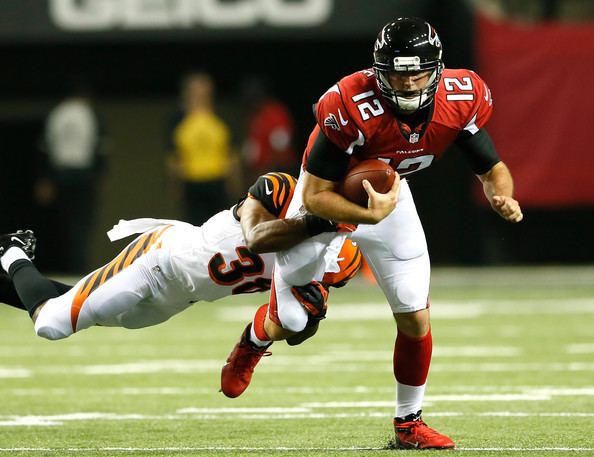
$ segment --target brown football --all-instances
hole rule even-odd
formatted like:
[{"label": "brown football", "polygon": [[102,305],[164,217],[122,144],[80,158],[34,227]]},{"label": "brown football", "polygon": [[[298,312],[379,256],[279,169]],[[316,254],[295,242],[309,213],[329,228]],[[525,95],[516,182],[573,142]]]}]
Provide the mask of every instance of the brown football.
[{"label": "brown football", "polygon": [[391,166],[380,160],[374,159],[369,159],[361,162],[352,168],[343,179],[339,186],[339,192],[347,199],[363,207],[367,207],[368,200],[368,196],[362,184],[363,179],[367,179],[376,191],[380,193],[385,193],[389,191],[393,184],[395,177],[395,172]]}]

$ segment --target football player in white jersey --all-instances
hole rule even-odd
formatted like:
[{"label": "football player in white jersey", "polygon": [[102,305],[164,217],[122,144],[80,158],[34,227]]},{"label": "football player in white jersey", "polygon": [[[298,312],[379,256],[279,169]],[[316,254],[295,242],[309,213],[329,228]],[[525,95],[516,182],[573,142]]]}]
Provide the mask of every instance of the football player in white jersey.
[{"label": "football player in white jersey", "polygon": [[[286,173],[269,173],[260,177],[245,196],[232,208],[216,214],[200,227],[177,221],[150,219],[122,221],[107,233],[112,240],[140,233],[114,260],[85,276],[72,287],[46,278],[40,274],[32,262],[36,241],[32,231],[22,231],[0,236],[0,260],[2,267],[8,274],[0,277],[0,301],[28,311],[33,321],[37,335],[52,340],[66,338],[76,332],[94,325],[139,328],[161,323],[198,301],[213,301],[229,295],[265,291],[270,288],[274,251],[288,248],[310,237],[326,231],[337,231],[337,225],[311,214],[283,220],[295,188],[296,179]],[[328,287],[340,273],[336,257],[329,265]],[[361,258],[357,248],[352,254]]]}]

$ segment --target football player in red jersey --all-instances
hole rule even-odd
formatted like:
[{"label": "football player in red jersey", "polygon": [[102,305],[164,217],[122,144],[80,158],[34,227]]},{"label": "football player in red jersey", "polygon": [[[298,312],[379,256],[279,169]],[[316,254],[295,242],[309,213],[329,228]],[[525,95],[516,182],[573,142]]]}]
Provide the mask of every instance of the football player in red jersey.
[{"label": "football player in red jersey", "polygon": [[[315,108],[317,124],[310,136],[303,160],[303,168],[288,215],[297,214],[304,208],[310,213],[330,220],[359,225],[350,237],[358,243],[392,309],[397,327],[393,364],[397,388],[397,402],[394,421],[397,446],[404,448],[453,448],[453,440],[428,427],[420,416],[432,351],[428,296],[429,292],[430,264],[424,232],[406,179],[396,180],[393,189],[386,194],[377,194],[367,181],[363,184],[369,196],[368,207],[362,207],[348,201],[336,192],[337,184],[357,162],[367,159],[378,159],[390,164],[402,178],[429,166],[453,143],[463,151],[471,168],[483,184],[484,193],[493,210],[510,223],[520,222],[523,216],[519,204],[513,197],[513,180],[507,167],[500,159],[490,138],[484,128],[493,110],[491,94],[487,86],[475,72],[464,69],[445,69],[442,59],[442,45],[434,28],[423,20],[416,18],[400,18],[385,25],[378,34],[373,53],[373,67],[344,77],[321,96]],[[277,253],[270,305],[275,310],[280,331],[269,325],[259,332],[262,346],[283,337],[285,331],[300,332],[308,321],[307,313],[291,291],[295,287],[320,279],[323,273],[327,248],[348,235],[341,233],[326,233],[317,236],[289,250]]]}]

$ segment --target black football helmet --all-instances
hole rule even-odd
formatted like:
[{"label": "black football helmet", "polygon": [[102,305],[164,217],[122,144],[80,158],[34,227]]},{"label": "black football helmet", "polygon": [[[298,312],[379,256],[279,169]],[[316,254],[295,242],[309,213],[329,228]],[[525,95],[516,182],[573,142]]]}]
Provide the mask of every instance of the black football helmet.
[{"label": "black football helmet", "polygon": [[[431,104],[438,86],[444,66],[442,59],[442,46],[436,30],[427,22],[418,18],[398,18],[384,26],[379,33],[374,46],[374,59],[373,66],[379,88],[385,98],[389,100],[399,112],[412,113]],[[387,76],[391,72],[416,72],[432,70],[428,83],[422,90],[414,92],[399,92],[393,89]]]}]

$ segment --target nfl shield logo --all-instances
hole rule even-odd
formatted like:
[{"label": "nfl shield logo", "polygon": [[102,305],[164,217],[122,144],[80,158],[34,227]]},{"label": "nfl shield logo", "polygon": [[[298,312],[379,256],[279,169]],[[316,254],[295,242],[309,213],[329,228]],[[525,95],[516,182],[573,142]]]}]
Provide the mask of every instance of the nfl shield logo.
[{"label": "nfl shield logo", "polygon": [[417,133],[411,133],[409,137],[409,142],[412,143],[417,143],[419,140],[419,134]]}]

